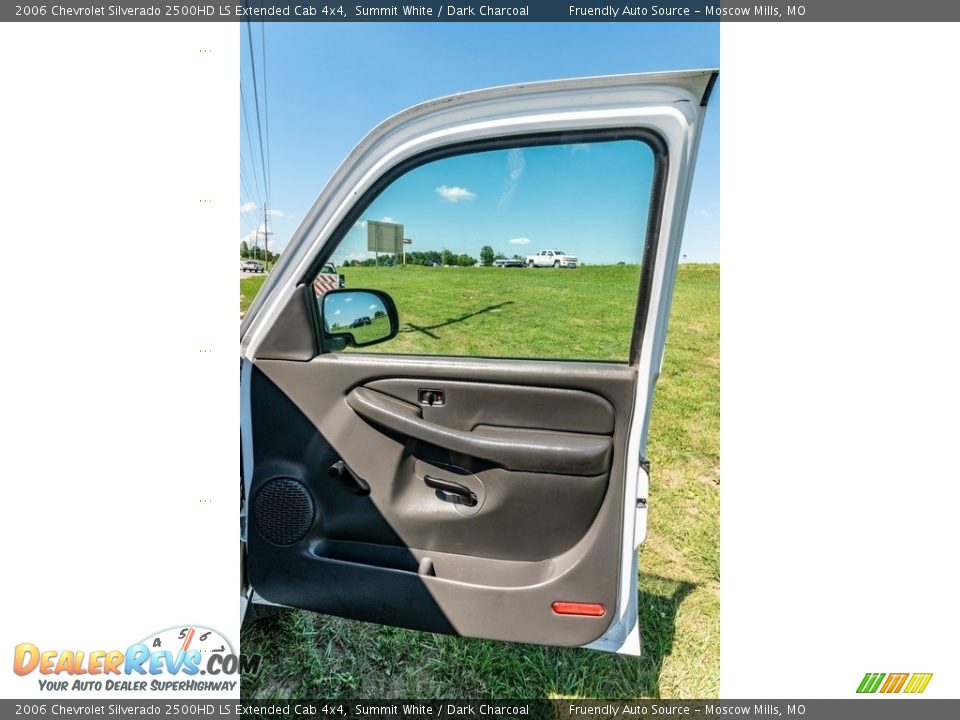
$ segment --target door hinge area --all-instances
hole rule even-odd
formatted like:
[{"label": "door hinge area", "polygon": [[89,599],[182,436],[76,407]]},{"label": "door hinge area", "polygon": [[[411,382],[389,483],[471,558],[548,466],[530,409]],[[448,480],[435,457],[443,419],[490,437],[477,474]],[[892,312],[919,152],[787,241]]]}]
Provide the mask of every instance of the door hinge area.
[{"label": "door hinge area", "polygon": [[638,472],[636,492],[636,523],[634,547],[639,547],[645,540],[647,529],[647,516],[649,489],[649,474],[651,465],[649,459],[641,457],[639,462],[640,466],[640,472]]},{"label": "door hinge area", "polygon": [[636,509],[647,509],[649,488],[649,481],[651,464],[649,459],[645,457],[641,457],[639,463],[645,477],[641,477],[637,489],[638,496],[636,502]]}]

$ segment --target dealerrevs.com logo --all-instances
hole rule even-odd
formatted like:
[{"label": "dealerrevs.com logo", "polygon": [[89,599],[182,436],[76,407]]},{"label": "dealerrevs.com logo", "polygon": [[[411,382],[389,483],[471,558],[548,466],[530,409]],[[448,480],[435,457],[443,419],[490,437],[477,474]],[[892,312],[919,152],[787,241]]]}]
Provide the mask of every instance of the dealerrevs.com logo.
[{"label": "dealerrevs.com logo", "polygon": [[258,655],[248,656],[235,653],[229,642],[214,630],[197,626],[171,628],[152,634],[122,650],[68,650],[42,649],[31,643],[21,643],[15,646],[13,668],[16,675],[27,676],[36,673],[40,689],[47,691],[228,691],[237,689],[239,673],[257,674],[262,657]]}]

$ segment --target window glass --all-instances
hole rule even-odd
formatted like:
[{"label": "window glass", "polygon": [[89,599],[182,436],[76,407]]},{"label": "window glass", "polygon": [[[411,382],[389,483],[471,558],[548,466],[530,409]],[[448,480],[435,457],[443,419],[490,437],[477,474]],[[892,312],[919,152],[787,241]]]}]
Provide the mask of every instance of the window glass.
[{"label": "window glass", "polygon": [[364,352],[500,357],[628,360],[654,174],[654,157],[651,148],[640,140],[617,140],[484,151],[440,159],[412,169],[392,182],[364,210],[360,219],[345,235],[314,284],[318,297],[335,288],[379,290],[391,295],[399,314],[399,333],[389,341],[363,348]]}]

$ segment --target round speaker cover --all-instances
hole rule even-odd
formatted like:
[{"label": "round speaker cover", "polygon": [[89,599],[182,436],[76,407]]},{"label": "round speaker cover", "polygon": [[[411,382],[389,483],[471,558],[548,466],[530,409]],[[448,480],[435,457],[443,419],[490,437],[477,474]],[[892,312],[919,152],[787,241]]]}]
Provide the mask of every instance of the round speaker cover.
[{"label": "round speaker cover", "polygon": [[268,481],[258,492],[254,504],[254,518],[258,530],[270,543],[277,545],[291,545],[299,541],[307,534],[313,521],[314,513],[313,500],[304,486],[298,481],[288,478],[279,478]]}]

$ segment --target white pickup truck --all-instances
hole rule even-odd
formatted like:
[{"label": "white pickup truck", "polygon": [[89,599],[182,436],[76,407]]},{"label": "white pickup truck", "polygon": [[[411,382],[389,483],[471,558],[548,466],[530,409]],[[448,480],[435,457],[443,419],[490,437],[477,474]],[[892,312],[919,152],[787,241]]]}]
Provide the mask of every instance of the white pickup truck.
[{"label": "white pickup truck", "polygon": [[576,268],[578,263],[578,259],[559,250],[543,250],[537,254],[527,256],[526,261],[527,266],[531,268],[536,267]]}]

